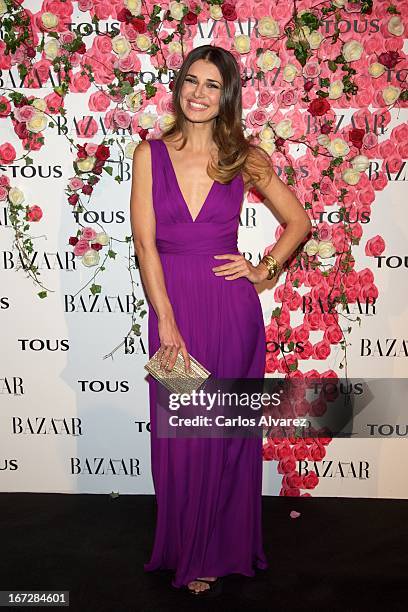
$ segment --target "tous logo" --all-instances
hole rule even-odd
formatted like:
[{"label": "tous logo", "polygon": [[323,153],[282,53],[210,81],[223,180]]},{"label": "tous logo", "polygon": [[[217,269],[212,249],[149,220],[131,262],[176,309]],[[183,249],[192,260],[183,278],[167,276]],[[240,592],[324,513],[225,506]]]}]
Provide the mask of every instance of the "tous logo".
[{"label": "tous logo", "polygon": [[5,471],[7,470],[14,471],[18,469],[18,464],[16,459],[0,459],[0,471]]},{"label": "tous logo", "polygon": [[114,383],[111,381],[101,381],[97,380],[91,381],[79,380],[80,388],[82,392],[90,391],[96,393],[106,391],[112,393],[120,391],[121,392],[125,392],[129,391],[129,385],[128,381],[115,381]]},{"label": "tous logo", "polygon": [[28,350],[37,351],[60,351],[64,352],[69,350],[69,339],[63,339],[61,340],[57,339],[53,340],[45,339],[47,340],[37,339],[19,339],[17,340],[21,345],[21,350],[24,351]]},{"label": "tous logo", "polygon": [[377,267],[382,268],[386,267],[391,269],[403,267],[408,268],[408,256],[400,257],[402,256],[393,255],[391,256],[376,256],[373,258],[377,260]]}]

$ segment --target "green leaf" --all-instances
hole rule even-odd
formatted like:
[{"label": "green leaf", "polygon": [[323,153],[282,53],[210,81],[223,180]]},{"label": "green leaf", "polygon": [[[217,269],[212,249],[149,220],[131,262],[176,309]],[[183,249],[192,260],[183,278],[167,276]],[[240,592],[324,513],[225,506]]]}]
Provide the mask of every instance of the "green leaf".
[{"label": "green leaf", "polygon": [[101,292],[101,285],[93,284],[92,284],[90,288],[90,290],[93,295],[102,293]]},{"label": "green leaf", "polygon": [[103,170],[109,174],[111,176],[112,176],[113,170],[113,168],[109,166],[103,166]]},{"label": "green leaf", "polygon": [[37,295],[42,299],[46,297],[47,297],[47,291],[44,290],[44,291],[39,292]]},{"label": "green leaf", "polygon": [[117,253],[112,250],[109,250],[108,253],[107,253],[110,258],[115,259]]}]

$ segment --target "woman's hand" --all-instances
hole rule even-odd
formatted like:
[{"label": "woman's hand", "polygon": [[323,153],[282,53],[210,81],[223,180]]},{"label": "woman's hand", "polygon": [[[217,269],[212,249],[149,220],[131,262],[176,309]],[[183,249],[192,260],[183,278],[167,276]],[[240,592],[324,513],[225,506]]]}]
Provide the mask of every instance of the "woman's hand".
[{"label": "woman's hand", "polygon": [[263,264],[258,264],[258,266],[254,266],[241,254],[227,254],[223,255],[216,255],[215,258],[222,259],[232,259],[232,262],[213,268],[212,269],[216,276],[225,276],[225,280],[232,280],[241,277],[245,277],[254,284],[259,283],[267,279],[269,273],[267,267]]},{"label": "woman's hand", "polygon": [[190,360],[186,346],[173,317],[167,317],[158,321],[158,331],[161,345],[160,364],[160,368],[164,367],[167,371],[171,371],[177,359],[178,352],[181,351],[184,359],[185,367],[186,372],[190,372]]}]

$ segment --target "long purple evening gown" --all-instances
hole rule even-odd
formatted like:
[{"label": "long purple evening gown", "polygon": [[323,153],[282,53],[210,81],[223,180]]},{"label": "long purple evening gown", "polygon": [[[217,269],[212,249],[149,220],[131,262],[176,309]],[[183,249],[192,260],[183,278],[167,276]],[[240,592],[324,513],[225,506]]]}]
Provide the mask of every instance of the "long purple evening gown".
[{"label": "long purple evening gown", "polygon": [[[214,181],[197,218],[193,219],[182,194],[166,144],[161,140],[150,140],[152,167],[152,193],[156,224],[156,245],[162,264],[166,287],[178,327],[189,352],[218,378],[264,378],[266,342],[261,304],[253,283],[243,277],[231,281],[214,274],[211,268],[231,261],[213,259],[216,254],[238,254],[237,243],[240,210],[245,190],[241,173],[227,185]],[[258,436],[249,438],[169,438],[157,436],[157,382],[148,374],[150,404],[152,473],[157,503],[157,522],[151,560],[143,566],[145,570],[174,569],[173,586],[180,587],[201,576],[222,576],[232,573],[254,576],[254,568],[266,569],[268,564],[263,550],[261,520],[262,471],[262,438]],[[157,315],[149,302],[149,358],[160,348]]]}]

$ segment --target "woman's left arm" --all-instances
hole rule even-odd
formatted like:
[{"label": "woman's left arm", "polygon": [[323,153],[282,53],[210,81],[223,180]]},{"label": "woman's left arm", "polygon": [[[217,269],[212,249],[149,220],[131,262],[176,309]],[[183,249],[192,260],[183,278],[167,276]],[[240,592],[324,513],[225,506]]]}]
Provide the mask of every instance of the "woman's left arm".
[{"label": "woman's left arm", "polygon": [[[280,223],[285,223],[286,227],[273,248],[268,254],[273,256],[281,267],[311,230],[312,225],[308,215],[300,202],[289,187],[279,178],[271,164],[269,177],[263,177],[259,180],[253,181],[252,185],[263,195],[268,202],[266,205],[270,208]],[[260,262],[257,266],[253,265],[241,255],[228,255],[228,258],[233,259],[232,263],[222,265],[212,269],[219,276],[225,276],[227,281],[244,276],[254,283],[260,282],[267,279],[269,272],[265,264]],[[226,255],[219,255],[215,257],[226,259]]]}]

